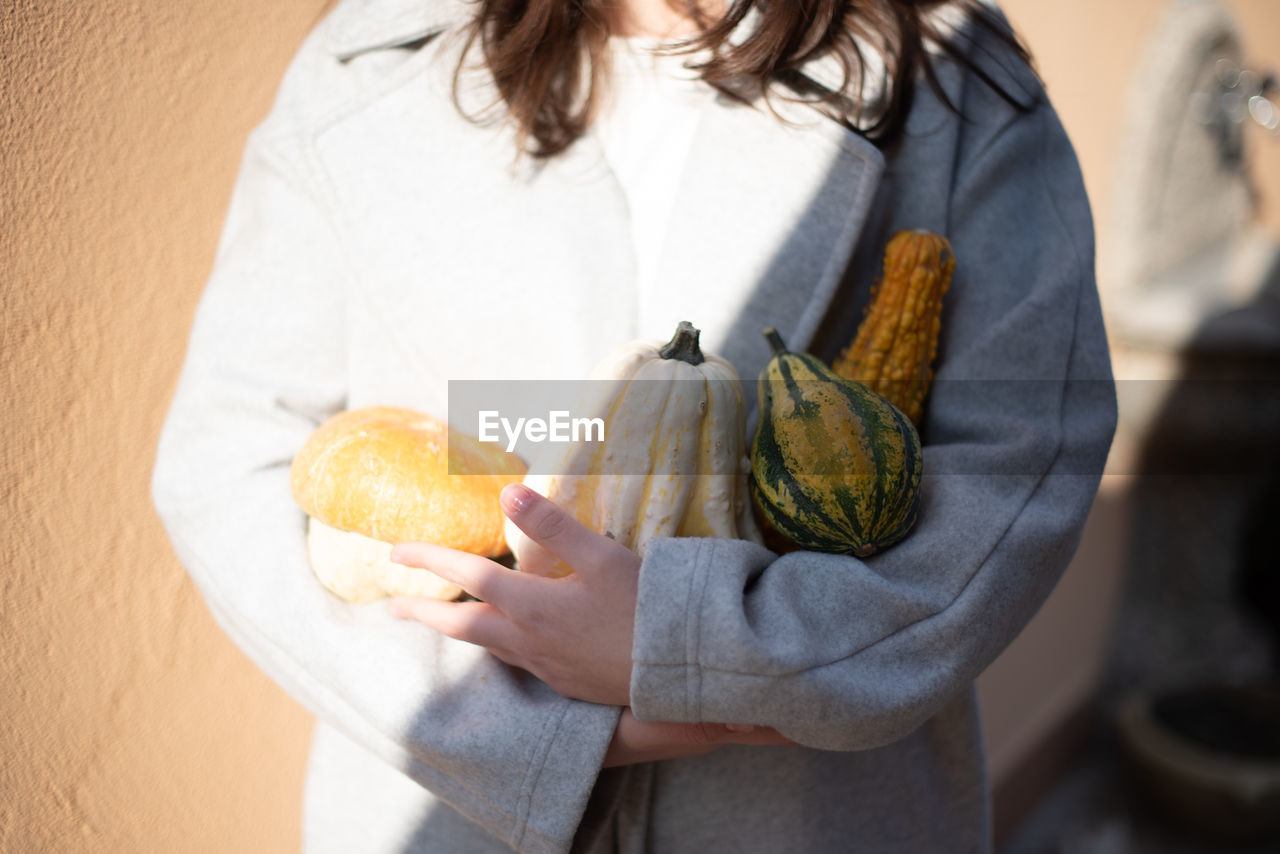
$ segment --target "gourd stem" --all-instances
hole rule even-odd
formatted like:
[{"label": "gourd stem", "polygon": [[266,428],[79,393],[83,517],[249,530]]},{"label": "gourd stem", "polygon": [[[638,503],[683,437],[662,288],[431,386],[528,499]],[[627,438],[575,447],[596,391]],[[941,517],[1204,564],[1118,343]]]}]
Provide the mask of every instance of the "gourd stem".
[{"label": "gourd stem", "polygon": [[659,350],[659,356],[664,359],[678,359],[693,365],[698,365],[704,362],[705,358],[699,347],[699,341],[700,331],[687,321],[680,321],[672,339]]},{"label": "gourd stem", "polygon": [[789,352],[780,335],[774,327],[768,327],[763,332],[771,347],[775,355],[781,355]]}]

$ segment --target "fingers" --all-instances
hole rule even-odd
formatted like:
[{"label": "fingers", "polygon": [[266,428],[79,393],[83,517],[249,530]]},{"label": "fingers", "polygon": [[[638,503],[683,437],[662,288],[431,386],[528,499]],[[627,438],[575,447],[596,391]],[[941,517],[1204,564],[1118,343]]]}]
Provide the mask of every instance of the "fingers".
[{"label": "fingers", "polygon": [[388,610],[392,617],[414,619],[451,638],[489,648],[497,654],[499,650],[514,649],[518,643],[517,633],[509,620],[493,606],[483,602],[449,602],[421,597],[397,597],[389,601]]},{"label": "fingers", "polygon": [[720,746],[727,744],[766,746],[784,746],[796,744],[771,727],[741,724],[694,723],[682,724],[684,728],[683,736],[692,744],[709,744]]},{"label": "fingers", "polygon": [[401,543],[394,547],[390,556],[391,561],[407,566],[425,569],[458,586],[472,596],[501,608],[510,597],[509,590],[517,575],[498,564],[482,557],[427,543]]},{"label": "fingers", "polygon": [[602,549],[628,551],[622,546],[584,526],[556,504],[523,484],[515,483],[505,487],[500,496],[500,503],[509,519],[537,544],[557,556],[579,573],[588,573],[600,567]]},{"label": "fingers", "polygon": [[750,745],[784,745],[793,744],[771,728],[733,724],[660,722],[637,720],[629,707],[623,709],[604,760],[605,767],[667,759],[683,758],[707,753],[729,744]]},{"label": "fingers", "polygon": [[513,572],[484,558],[431,544],[405,543],[392,548],[392,560],[403,565],[427,569],[478,598],[482,603],[452,603],[410,598],[396,604],[392,614],[412,617],[450,637],[484,647],[508,663],[524,668],[564,697],[617,706],[628,701],[639,557],[627,549],[582,527],[547,500],[532,501],[518,492],[516,517],[570,555],[582,555],[577,565],[587,570],[570,579],[555,579],[524,572]]},{"label": "fingers", "polygon": [[761,726],[747,726],[742,729],[735,729],[735,725],[726,725],[735,734],[732,738],[733,743],[760,746],[795,746],[796,742],[784,736],[774,728]]},{"label": "fingers", "polygon": [[756,726],[744,724],[726,724],[707,722],[672,723],[668,722],[637,722],[638,726],[643,728],[642,738],[651,739],[653,743],[664,745],[683,745],[695,751],[701,748],[713,748],[731,744],[754,745],[790,745],[795,744],[770,727]]}]

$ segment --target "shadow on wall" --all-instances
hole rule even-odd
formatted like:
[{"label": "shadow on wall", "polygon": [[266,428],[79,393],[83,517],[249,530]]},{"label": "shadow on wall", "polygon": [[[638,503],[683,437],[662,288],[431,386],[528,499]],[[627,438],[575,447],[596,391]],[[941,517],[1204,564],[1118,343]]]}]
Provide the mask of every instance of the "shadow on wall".
[{"label": "shadow on wall", "polygon": [[1280,553],[1273,531],[1280,503],[1280,263],[1278,259],[1255,301],[1207,320],[1181,353],[1179,373],[1145,443],[1133,488],[1134,522],[1126,592],[1114,633],[1104,700],[1116,715],[1118,747],[1131,768],[1135,792],[1161,822],[1201,834],[1215,844],[1280,840]]},{"label": "shadow on wall", "polygon": [[1001,849],[1002,854],[1257,854],[1276,851],[1280,838],[1280,547],[1276,546],[1275,523],[1280,513],[1280,254],[1255,301],[1207,319],[1179,355],[1177,377],[1165,391],[1130,481],[1127,499],[1132,510],[1124,594],[1112,630],[1093,734],[1064,775]]},{"label": "shadow on wall", "polygon": [[1280,282],[1280,255],[1255,301],[1209,319],[1180,354],[1178,375],[1144,442],[1135,487],[1137,502],[1125,621],[1117,633],[1108,690],[1115,692],[1140,682],[1163,688],[1189,680],[1253,679],[1275,669],[1278,643],[1275,587],[1280,567],[1280,549],[1269,543],[1280,486]]}]

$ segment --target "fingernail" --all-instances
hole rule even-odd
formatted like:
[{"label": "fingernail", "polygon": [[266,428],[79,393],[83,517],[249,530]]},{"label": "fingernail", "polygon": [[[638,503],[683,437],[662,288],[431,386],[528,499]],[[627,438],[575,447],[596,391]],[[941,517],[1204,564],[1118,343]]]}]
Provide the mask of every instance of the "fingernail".
[{"label": "fingernail", "polygon": [[387,607],[389,615],[395,618],[402,618],[405,614],[403,607],[397,599],[390,599]]},{"label": "fingernail", "polygon": [[528,487],[518,483],[513,483],[506,486],[500,494],[500,501],[505,510],[511,513],[517,513],[523,510],[532,498],[532,494]]},{"label": "fingernail", "polygon": [[725,728],[731,732],[740,733],[747,733],[752,731],[755,729],[755,725],[740,724],[725,724]]},{"label": "fingernail", "polygon": [[403,563],[404,556],[402,551],[399,546],[394,546],[389,555],[389,560],[394,563]]}]

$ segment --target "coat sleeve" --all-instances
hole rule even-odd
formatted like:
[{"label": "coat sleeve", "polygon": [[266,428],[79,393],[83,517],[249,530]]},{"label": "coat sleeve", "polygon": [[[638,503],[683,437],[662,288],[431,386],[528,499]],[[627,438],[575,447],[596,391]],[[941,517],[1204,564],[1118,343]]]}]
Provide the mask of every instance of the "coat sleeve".
[{"label": "coat sleeve", "polygon": [[181,376],[160,441],[152,482],[154,500],[180,558],[223,629],[262,669],[310,710],[522,853],[568,851],[617,720],[618,709],[563,699],[532,677],[507,667],[478,648],[442,637],[419,624],[389,618],[383,603],[351,606],[321,588],[308,567],[305,549],[305,517],[292,501],[289,484],[290,460],[322,418],[343,407],[347,395],[344,317],[350,279],[341,232],[326,214],[324,188],[295,120],[306,107],[286,92],[328,88],[300,85],[307,63],[322,63],[313,48],[304,48],[273,114],[249,141],[211,278],[199,303]]},{"label": "coat sleeve", "polygon": [[1029,113],[1015,113],[955,172],[947,231],[959,262],[943,320],[946,339],[925,422],[923,505],[913,532],[899,544],[868,559],[796,551],[781,557],[749,542],[671,538],[651,543],[642,562],[631,683],[632,708],[643,719],[769,724],[802,745],[850,751],[886,744],[907,735],[973,680],[1018,633],[1049,593],[1073,553],[1097,487],[1115,424],[1115,398],[1094,275],[1091,219],[1074,154],[1052,108],[1044,101]]}]

